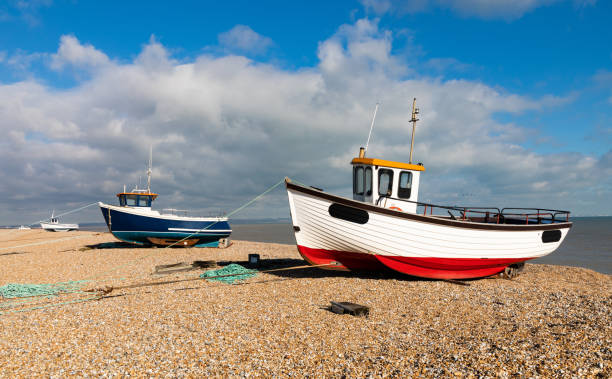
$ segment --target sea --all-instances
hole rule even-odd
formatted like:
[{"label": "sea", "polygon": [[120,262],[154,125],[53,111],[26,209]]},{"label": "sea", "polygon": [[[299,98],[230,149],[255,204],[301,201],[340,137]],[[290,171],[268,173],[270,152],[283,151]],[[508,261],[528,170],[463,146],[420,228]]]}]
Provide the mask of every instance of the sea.
[{"label": "sea", "polygon": [[[612,217],[575,217],[571,219],[573,226],[562,244],[557,250],[545,257],[534,259],[529,263],[535,263],[583,267],[591,269],[601,273],[612,275]],[[295,245],[294,233],[290,222],[263,223],[230,222],[233,230],[231,238],[237,240]],[[102,231],[108,230],[105,224],[81,224],[81,230]]]},{"label": "sea", "polygon": [[583,267],[588,268],[606,274],[612,275],[612,217],[576,217],[571,219],[573,225],[565,239],[559,248],[555,251],[547,256],[530,261],[532,263],[537,263]]}]

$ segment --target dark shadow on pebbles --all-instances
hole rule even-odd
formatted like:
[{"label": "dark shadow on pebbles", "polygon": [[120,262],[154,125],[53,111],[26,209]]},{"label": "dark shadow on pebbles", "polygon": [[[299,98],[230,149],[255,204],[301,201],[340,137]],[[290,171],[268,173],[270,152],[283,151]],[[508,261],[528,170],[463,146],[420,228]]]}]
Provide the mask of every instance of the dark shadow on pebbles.
[{"label": "dark shadow on pebbles", "polygon": [[140,245],[124,242],[104,242],[102,243],[94,244],[90,245],[86,245],[85,248],[79,249],[83,251],[87,250],[100,249],[123,249],[130,248],[128,249],[135,248],[152,248],[148,245]]},{"label": "dark shadow on pebbles", "polygon": [[115,242],[105,242],[91,245],[87,245],[83,248],[79,249],[82,251],[94,249],[132,249],[136,248],[155,249],[157,248],[162,249],[166,248],[177,249],[185,249],[186,247],[181,245],[165,246],[159,246],[151,244],[142,244],[144,245],[120,241]]},{"label": "dark shadow on pebbles", "polygon": [[216,263],[220,266],[224,266],[234,262],[247,268],[263,271],[284,268],[288,269],[285,271],[276,271],[270,272],[267,274],[285,278],[321,278],[338,277],[383,280],[420,281],[430,281],[430,279],[420,278],[409,276],[392,270],[376,271],[347,271],[327,270],[317,267],[310,267],[295,269],[291,268],[307,265],[306,261],[300,259],[284,258],[278,259],[260,259],[258,266],[252,266],[246,261],[220,261]]},{"label": "dark shadow on pebbles", "polygon": [[27,252],[8,252],[6,253],[0,253],[0,256],[17,255],[23,254],[27,254]]}]

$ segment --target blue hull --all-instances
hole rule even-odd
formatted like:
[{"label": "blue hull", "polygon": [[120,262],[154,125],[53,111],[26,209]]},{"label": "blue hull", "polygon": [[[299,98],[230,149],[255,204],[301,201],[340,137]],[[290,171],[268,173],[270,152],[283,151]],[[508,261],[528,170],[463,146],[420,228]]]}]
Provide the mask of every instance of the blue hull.
[{"label": "blue hull", "polygon": [[153,216],[140,215],[124,212],[109,208],[100,207],[108,228],[113,235],[120,240],[127,242],[144,245],[154,244],[149,238],[155,238],[167,240],[180,240],[186,238],[190,240],[198,239],[195,246],[202,247],[217,246],[219,239],[228,237],[231,233],[231,228],[228,222],[224,220],[220,221],[213,220],[209,221],[165,219]]}]

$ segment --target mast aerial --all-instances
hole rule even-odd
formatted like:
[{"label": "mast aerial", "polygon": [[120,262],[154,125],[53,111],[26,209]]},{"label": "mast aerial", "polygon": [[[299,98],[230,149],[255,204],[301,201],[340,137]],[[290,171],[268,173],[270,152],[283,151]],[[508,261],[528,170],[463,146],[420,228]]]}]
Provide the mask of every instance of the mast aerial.
[{"label": "mast aerial", "polygon": [[409,162],[411,165],[412,161],[414,142],[415,130],[416,122],[420,120],[416,118],[419,113],[419,108],[416,108],[416,98],[413,98],[412,115],[410,122],[413,122],[412,129],[411,147],[410,150]]},{"label": "mast aerial", "polygon": [[152,146],[150,146],[150,152],[149,163],[147,173],[147,192],[150,193],[151,176],[152,170]]},{"label": "mast aerial", "polygon": [[366,152],[367,154],[367,150],[368,148],[371,135],[375,120],[378,108],[379,108],[379,104],[377,101],[376,106],[374,112],[370,130],[365,148],[364,155],[364,157]]}]

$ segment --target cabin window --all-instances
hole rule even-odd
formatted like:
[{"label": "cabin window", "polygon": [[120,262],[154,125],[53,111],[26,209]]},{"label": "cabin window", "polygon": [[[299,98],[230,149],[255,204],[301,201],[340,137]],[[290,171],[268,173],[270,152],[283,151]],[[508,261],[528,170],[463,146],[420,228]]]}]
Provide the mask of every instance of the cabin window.
[{"label": "cabin window", "polygon": [[364,193],[364,169],[362,166],[358,166],[354,168],[354,193],[357,195],[363,195]]},{"label": "cabin window", "polygon": [[367,196],[371,196],[372,194],[372,168],[370,167],[366,167],[365,170],[365,195]]},{"label": "cabin window", "polygon": [[150,207],[150,197],[148,196],[139,196],[139,206],[144,207]]},{"label": "cabin window", "polygon": [[372,167],[366,167],[365,169],[361,166],[354,167],[354,176],[353,191],[355,195],[368,196],[372,196]]},{"label": "cabin window", "polygon": [[120,204],[120,206],[126,206],[126,202],[125,195],[121,195],[119,198]]},{"label": "cabin window", "polygon": [[378,191],[380,196],[391,196],[392,191],[393,177],[393,171],[389,169],[379,169],[379,179],[378,177],[379,186]]},{"label": "cabin window", "polygon": [[137,196],[135,195],[127,195],[126,198],[126,205],[129,206],[137,206]]},{"label": "cabin window", "polygon": [[402,171],[400,174],[398,188],[398,197],[401,198],[410,198],[411,194],[412,178],[412,173],[408,171]]}]

